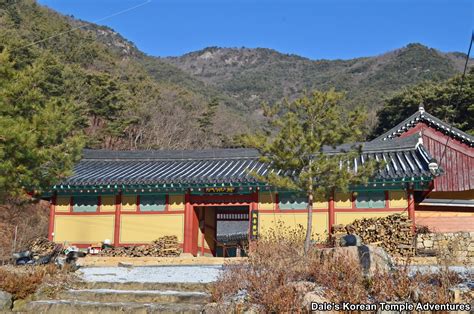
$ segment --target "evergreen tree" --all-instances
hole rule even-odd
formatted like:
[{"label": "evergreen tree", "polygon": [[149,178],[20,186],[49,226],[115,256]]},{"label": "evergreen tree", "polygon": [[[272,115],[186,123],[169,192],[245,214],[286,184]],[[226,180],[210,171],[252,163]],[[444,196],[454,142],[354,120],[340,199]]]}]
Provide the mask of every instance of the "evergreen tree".
[{"label": "evergreen tree", "polygon": [[246,146],[256,148],[260,153],[262,162],[271,164],[273,168],[282,171],[274,172],[269,172],[264,176],[257,176],[257,178],[266,182],[274,187],[306,193],[308,201],[308,219],[306,232],[305,253],[309,250],[312,231],[312,205],[315,200],[321,201],[327,200],[330,194],[335,190],[347,191],[350,185],[366,183],[377,165],[368,162],[364,167],[359,166],[356,173],[352,164],[355,156],[360,154],[360,147],[355,146],[347,150],[332,154],[325,153],[326,148],[334,148],[340,144],[352,142],[362,139],[364,134],[365,114],[359,110],[351,111],[343,111],[341,104],[343,94],[332,91],[326,92],[315,91],[296,100],[271,107],[264,106],[265,115],[269,118],[269,124],[275,133],[268,132],[251,135],[246,135],[241,139]]},{"label": "evergreen tree", "polygon": [[420,104],[423,104],[426,111],[435,116],[470,134],[474,135],[474,67],[466,75],[461,89],[461,75],[440,83],[431,82],[421,84],[403,91],[395,95],[386,101],[383,107],[378,113],[378,123],[372,135],[374,137],[379,136],[417,111]]},{"label": "evergreen tree", "polygon": [[213,124],[213,120],[216,114],[219,104],[218,100],[214,97],[207,105],[205,110],[200,118],[198,118],[199,127],[203,133],[207,133],[208,131],[212,129]]},{"label": "evergreen tree", "polygon": [[82,148],[83,138],[80,131],[74,131],[77,125],[77,121],[74,104],[61,95],[64,87],[62,79],[62,67],[52,58],[48,56],[39,57],[31,66],[25,67],[22,71],[15,70],[15,61],[11,60],[7,52],[3,50],[0,54],[0,109],[0,157],[2,161],[0,165],[0,202],[10,196],[19,196],[26,190],[36,189],[40,192],[57,180],[68,175]]}]

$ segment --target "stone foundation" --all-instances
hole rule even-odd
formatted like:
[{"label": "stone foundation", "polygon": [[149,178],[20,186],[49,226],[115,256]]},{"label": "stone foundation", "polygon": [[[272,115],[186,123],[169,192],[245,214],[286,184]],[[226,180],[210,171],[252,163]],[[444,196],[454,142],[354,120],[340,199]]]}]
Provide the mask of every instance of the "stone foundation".
[{"label": "stone foundation", "polygon": [[436,233],[418,234],[416,240],[416,251],[417,255],[420,255],[452,257],[456,262],[467,263],[474,265],[474,232],[456,232],[452,233]]}]

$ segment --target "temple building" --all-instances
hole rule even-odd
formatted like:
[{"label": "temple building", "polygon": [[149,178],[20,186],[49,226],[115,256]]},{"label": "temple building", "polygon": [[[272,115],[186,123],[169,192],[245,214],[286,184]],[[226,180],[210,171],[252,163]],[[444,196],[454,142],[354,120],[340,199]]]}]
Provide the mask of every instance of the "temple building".
[{"label": "temple building", "polygon": [[[285,225],[289,227],[306,226],[306,196],[275,188],[254,179],[249,173],[265,174],[273,169],[259,161],[258,151],[250,149],[211,149],[207,150],[167,151],[122,151],[84,150],[83,157],[76,165],[72,176],[52,187],[50,191],[50,215],[49,238],[57,242],[65,242],[83,247],[109,239],[116,246],[145,244],[163,235],[176,235],[185,253],[220,256],[226,254],[224,249],[226,245],[255,238],[264,233]],[[350,193],[336,191],[326,201],[313,203],[313,236],[324,238],[334,224],[347,224],[358,218],[384,216],[396,213],[406,214],[418,223],[426,222],[435,226],[454,215],[468,221],[468,227],[474,231],[472,203],[474,185],[473,178],[473,137],[450,127],[421,110],[392,130],[371,142],[361,143],[362,153],[354,162],[354,168],[372,159],[385,161],[385,166],[377,172],[367,185],[351,187]],[[442,157],[445,140],[449,149]]]},{"label": "temple building", "polygon": [[428,191],[415,193],[416,206],[416,220],[417,224],[428,226],[431,230],[441,232],[464,231],[474,231],[474,137],[449,125],[425,111],[421,106],[418,111],[374,140],[373,143],[380,143],[411,136],[415,134],[420,134],[424,146],[437,161],[444,172],[433,180]]}]

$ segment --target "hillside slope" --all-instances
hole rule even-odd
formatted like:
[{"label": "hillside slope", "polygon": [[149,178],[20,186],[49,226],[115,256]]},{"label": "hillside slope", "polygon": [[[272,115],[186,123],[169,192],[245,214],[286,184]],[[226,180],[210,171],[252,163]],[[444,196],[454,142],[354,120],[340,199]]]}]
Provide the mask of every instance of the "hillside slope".
[{"label": "hillside slope", "polygon": [[[369,125],[375,125],[377,111],[385,98],[404,88],[428,80],[444,80],[461,71],[464,57],[463,53],[443,53],[419,44],[414,44],[379,56],[344,60],[312,60],[295,55],[283,54],[271,49],[261,48],[208,48],[178,57],[160,58],[146,55],[131,42],[112,29],[63,15],[39,5],[33,0],[0,0],[0,52],[7,51],[20,70],[34,65],[36,59],[46,56],[51,57],[72,75],[64,75],[65,97],[77,104],[80,113],[86,120],[84,129],[89,139],[88,146],[116,149],[186,148],[228,146],[233,136],[259,127],[261,117],[259,109],[261,102],[275,103],[285,98],[291,99],[308,90],[333,88],[347,93],[347,106],[365,105],[371,114]],[[217,108],[211,104],[218,102]]]},{"label": "hillside slope", "polygon": [[379,108],[383,98],[388,96],[404,87],[428,80],[444,80],[461,71],[465,55],[458,53],[443,53],[419,44],[411,44],[406,47],[379,56],[344,60],[312,60],[295,55],[283,54],[271,49],[225,48],[213,47],[176,57],[164,58],[162,60],[176,66],[195,77],[244,102],[250,108],[254,108],[262,101],[272,102],[280,100],[284,97],[293,98],[304,90],[333,88],[347,92],[349,105],[365,105],[372,111]]},{"label": "hillside slope", "polygon": [[[223,101],[218,101],[219,105],[210,112],[209,105],[220,94],[210,89],[206,91],[205,84],[173,66],[158,60],[147,70],[144,65],[148,57],[143,54],[131,43],[110,29],[74,19],[39,5],[34,0],[0,0],[0,53],[6,54],[6,58],[15,64],[15,71],[27,73],[41,64],[53,64],[58,74],[51,74],[55,79],[51,86],[43,90],[46,98],[53,94],[55,88],[61,89],[61,98],[66,102],[74,104],[78,115],[84,118],[83,125],[87,140],[87,146],[114,149],[151,149],[209,147],[225,145],[233,135],[243,129],[242,125],[247,119]],[[173,79],[157,80],[152,76],[153,68]],[[28,88],[35,89],[34,84]],[[208,123],[202,124],[203,119]]]}]

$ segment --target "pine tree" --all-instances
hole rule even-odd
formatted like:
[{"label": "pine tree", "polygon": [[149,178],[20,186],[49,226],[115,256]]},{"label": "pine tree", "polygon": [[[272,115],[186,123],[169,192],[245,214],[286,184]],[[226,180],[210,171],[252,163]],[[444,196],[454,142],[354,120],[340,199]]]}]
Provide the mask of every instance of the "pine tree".
[{"label": "pine tree", "polygon": [[308,202],[308,217],[305,244],[305,253],[310,249],[312,230],[312,201],[325,201],[334,190],[347,191],[351,185],[366,183],[377,166],[373,163],[368,163],[364,166],[359,166],[356,173],[351,161],[360,153],[360,146],[354,145],[347,149],[328,154],[326,149],[333,148],[344,143],[349,143],[363,139],[365,115],[361,110],[345,111],[341,103],[344,95],[331,90],[327,92],[315,91],[309,95],[305,95],[299,99],[270,107],[265,104],[264,109],[265,114],[268,118],[270,129],[277,130],[243,136],[242,141],[246,146],[256,148],[261,154],[261,161],[270,164],[279,171],[268,172],[265,176],[257,176],[257,178],[277,188],[306,193]]},{"label": "pine tree", "polygon": [[20,70],[15,70],[15,63],[4,50],[0,55],[0,73],[6,74],[0,78],[0,157],[2,161],[0,165],[0,203],[7,197],[22,195],[25,190],[40,192],[57,180],[69,174],[75,161],[80,154],[83,142],[81,131],[75,131],[78,122],[75,105],[61,95],[64,85],[61,76],[63,69],[52,57],[46,55],[38,58],[32,65]]},{"label": "pine tree", "polygon": [[218,108],[219,104],[218,100],[214,98],[207,105],[205,110],[200,118],[198,118],[199,127],[203,133],[207,133],[208,131],[212,129],[213,121],[217,111],[217,106]]}]

